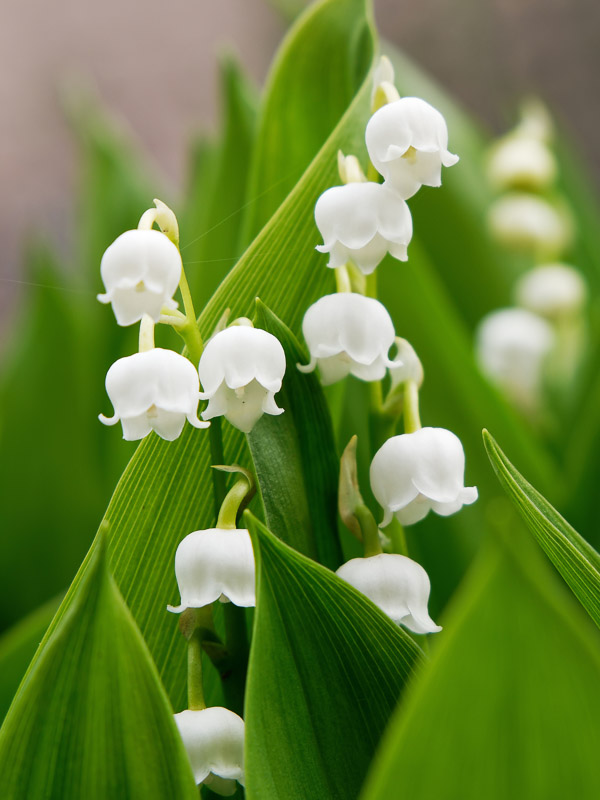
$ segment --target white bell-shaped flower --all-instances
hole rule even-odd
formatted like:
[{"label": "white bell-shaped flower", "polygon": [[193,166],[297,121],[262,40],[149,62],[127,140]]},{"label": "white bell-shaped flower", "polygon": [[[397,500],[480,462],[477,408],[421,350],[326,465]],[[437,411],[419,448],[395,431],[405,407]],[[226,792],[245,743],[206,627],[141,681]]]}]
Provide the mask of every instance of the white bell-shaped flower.
[{"label": "white bell-shaped flower", "polygon": [[418,563],[403,555],[382,553],[368,558],[355,558],[344,564],[337,571],[337,575],[360,591],[374,603],[395,622],[403,625],[412,631],[421,634],[439,632],[442,628],[436,625],[429,615],[427,607],[430,593],[430,581],[426,572]]},{"label": "white bell-shaped flower", "polygon": [[171,441],[180,435],[186,419],[196,428],[206,428],[209,424],[199,420],[196,415],[200,396],[197,372],[189,360],[170,350],[156,348],[118,359],[110,368],[106,376],[106,390],[114,408],[114,416],[110,418],[100,414],[99,420],[109,426],[121,421],[123,429],[123,438],[127,440],[140,440],[153,430],[162,438]]},{"label": "white bell-shaped flower", "polygon": [[136,230],[122,233],[106,250],[101,261],[101,274],[107,293],[97,295],[101,303],[111,303],[118,324],[125,326],[138,322],[145,313],[157,322],[163,307],[176,308],[178,304],[172,299],[181,278],[182,262],[178,248],[159,230]]},{"label": "white bell-shaped flower", "polygon": [[395,514],[402,525],[410,525],[424,518],[431,509],[441,516],[447,516],[474,502],[478,496],[476,487],[464,487],[465,454],[462,444],[456,435],[446,429],[426,427],[414,432],[391,437],[376,453],[372,461],[370,471],[371,488],[376,499],[384,509],[383,526],[387,525]]},{"label": "white bell-shaped flower", "polygon": [[511,134],[498,142],[493,148],[490,154],[488,164],[488,175],[491,182],[497,189],[505,190],[516,188],[520,189],[537,190],[543,189],[551,185],[556,175],[557,170],[556,161],[551,151],[544,142],[536,138],[515,134]]},{"label": "white bell-shaped flower", "polygon": [[553,263],[539,266],[525,273],[518,281],[515,288],[515,297],[518,304],[533,312],[550,319],[557,319],[571,315],[579,314],[587,298],[587,291],[585,282],[579,271],[569,265],[560,263]]},{"label": "white bell-shaped flower", "polygon": [[207,344],[199,362],[199,375],[204,391],[201,395],[201,399],[208,399],[209,403],[201,417],[208,419],[222,415],[232,424],[243,432],[249,433],[263,413],[278,415],[284,411],[276,405],[274,396],[281,388],[286,366],[285,354],[282,345],[275,336],[263,330],[243,325],[235,325],[218,332]]},{"label": "white bell-shaped flower", "polygon": [[395,340],[397,349],[396,359],[400,364],[390,368],[391,389],[407,381],[412,381],[420,388],[424,379],[424,372],[422,364],[416,352],[410,343],[405,339],[397,336]]},{"label": "white bell-shaped flower", "polygon": [[534,410],[538,403],[540,390],[542,383],[544,362],[555,344],[555,333],[551,325],[544,319],[528,310],[516,308],[506,308],[491,313],[482,320],[476,332],[476,347],[478,360],[482,371],[508,395],[514,403],[526,411]]},{"label": "white bell-shaped flower", "polygon": [[453,166],[460,159],[448,151],[448,132],[445,120],[440,112],[424,100],[412,97],[405,97],[380,108],[370,119],[366,129],[366,143],[371,161],[389,185],[405,199],[415,194],[422,185],[436,187],[441,185],[441,166]]},{"label": "white bell-shaped flower", "polygon": [[365,274],[371,274],[387,253],[402,261],[407,261],[407,248],[412,236],[412,220],[409,208],[402,198],[387,186],[372,182],[355,182],[327,189],[319,198],[315,207],[315,220],[324,241],[323,245],[316,246],[318,251],[330,254],[328,266],[334,269],[351,261]]},{"label": "white bell-shaped flower", "polygon": [[309,372],[319,367],[322,383],[326,385],[340,380],[349,374],[366,381],[374,381],[383,378],[387,368],[397,366],[399,362],[390,361],[387,354],[394,341],[394,327],[388,312],[378,300],[353,293],[338,293],[321,297],[306,311],[302,325],[303,334],[308,346],[311,360],[307,366],[297,365],[302,372]]},{"label": "white bell-shaped flower", "polygon": [[182,603],[178,606],[167,606],[168,610],[174,613],[180,613],[187,608],[201,608],[218,600],[243,607],[255,606],[255,563],[251,539],[248,531],[244,529],[226,529],[215,528],[192,532],[181,541],[175,554],[175,572]]},{"label": "white bell-shaped flower", "polygon": [[205,784],[215,793],[225,796],[232,796],[237,789],[236,782],[244,785],[244,735],[245,727],[243,719],[233,712],[223,707],[211,707],[200,710],[186,710],[174,715],[175,720],[191,765],[196,784]]},{"label": "white bell-shaped flower", "polygon": [[488,221],[491,232],[499,241],[507,246],[550,256],[560,254],[569,243],[572,236],[572,223],[565,209],[559,209],[540,197],[531,194],[514,192],[505,195],[497,200],[489,210]]}]

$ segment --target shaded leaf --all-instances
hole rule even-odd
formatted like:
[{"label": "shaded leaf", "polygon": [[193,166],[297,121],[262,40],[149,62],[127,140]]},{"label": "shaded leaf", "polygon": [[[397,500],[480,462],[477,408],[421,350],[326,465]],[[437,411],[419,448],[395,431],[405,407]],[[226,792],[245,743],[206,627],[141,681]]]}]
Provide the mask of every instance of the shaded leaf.
[{"label": "shaded leaf", "polygon": [[483,438],[486,450],[495,472],[503,488],[514,504],[538,543],[595,622],[600,628],[600,554],[584,539],[569,524],[532,485],[527,482],[506,457],[493,437],[484,429]]},{"label": "shaded leaf", "polygon": [[12,799],[58,798],[65,800],[87,798],[197,798],[197,792],[183,746],[175,725],[169,704],[145,644],[107,569],[104,544],[101,537],[93,547],[84,576],[72,598],[70,609],[55,627],[41,655],[21,686],[0,733],[0,770],[3,796]]},{"label": "shaded leaf", "polygon": [[356,797],[380,737],[405,684],[420,661],[421,651],[409,636],[360,593],[326,569],[290,549],[275,537],[247,511],[244,517],[252,536],[258,567],[257,605],[249,670],[246,707],[247,744],[246,771],[248,800],[275,800],[280,798],[346,800]]},{"label": "shaded leaf", "polygon": [[338,465],[335,455],[335,442],[326,402],[316,374],[302,375],[297,368],[297,363],[308,363],[308,355],[287,327],[264,304],[257,300],[255,320],[257,326],[276,336],[283,346],[286,357],[286,371],[281,392],[277,396],[277,403],[286,410],[279,418],[264,415],[248,436],[248,440],[262,496],[267,523],[271,531],[294,548],[334,569],[340,565],[341,557],[337,529],[336,494]]},{"label": "shaded leaf", "polygon": [[505,800],[510,797],[555,800],[574,797],[591,800],[600,793],[600,770],[598,765],[600,698],[597,687],[600,664],[600,642],[591,625],[554,578],[531,543],[526,539],[517,545],[495,545],[480,558],[447,618],[442,641],[429,666],[423,671],[390,725],[361,800],[380,800],[393,798],[461,800]]}]

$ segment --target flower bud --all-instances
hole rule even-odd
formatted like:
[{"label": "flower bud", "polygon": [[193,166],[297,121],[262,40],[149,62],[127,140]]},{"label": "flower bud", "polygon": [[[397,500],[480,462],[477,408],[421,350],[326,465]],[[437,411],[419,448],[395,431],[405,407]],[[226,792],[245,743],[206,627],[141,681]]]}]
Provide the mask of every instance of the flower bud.
[{"label": "flower bud", "polygon": [[106,250],[101,261],[101,274],[107,293],[98,295],[98,300],[103,303],[111,303],[118,324],[124,326],[139,322],[143,315],[148,314],[156,323],[163,307],[176,308],[178,304],[172,299],[180,280],[182,269],[181,257],[178,249],[162,232],[155,230],[130,230],[120,235]]},{"label": "flower bud", "polygon": [[491,231],[498,241],[509,247],[550,256],[559,254],[568,246],[572,237],[572,222],[565,209],[559,209],[539,197],[524,193],[510,193],[497,200],[491,207],[489,211],[488,221]]},{"label": "flower bud", "polygon": [[173,716],[184,744],[197,785],[204,784],[219,795],[230,796],[236,792],[236,781],[244,785],[244,720],[233,712],[223,707],[211,707],[200,710],[185,710]]},{"label": "flower bud", "polygon": [[241,325],[229,327],[218,333],[207,343],[199,364],[199,375],[204,391],[199,397],[210,400],[202,415],[203,419],[209,419],[223,414],[233,426],[244,432],[249,433],[263,413],[278,415],[284,411],[276,405],[274,396],[281,388],[286,366],[285,354],[282,346],[276,337],[261,329]]},{"label": "flower bud", "polygon": [[477,329],[476,338],[477,357],[482,371],[509,396],[512,401],[524,411],[533,411],[538,404],[543,374],[544,362],[555,344],[555,332],[547,321],[528,310],[515,308],[508,308],[493,312],[484,318]]},{"label": "flower bud", "polygon": [[395,77],[393,65],[387,56],[383,55],[380,58],[378,63],[373,72],[373,80],[371,96],[371,110],[374,112],[386,103],[393,102],[401,98],[394,84]]},{"label": "flower bud", "polygon": [[303,334],[308,346],[311,359],[309,365],[297,367],[303,372],[309,372],[319,367],[322,383],[326,385],[340,380],[349,374],[366,381],[379,380],[384,377],[387,367],[397,366],[399,362],[391,362],[386,355],[394,341],[394,329],[392,321],[385,307],[377,300],[352,293],[339,293],[322,297],[306,311],[302,325]]},{"label": "flower bud", "polygon": [[441,185],[441,166],[453,166],[460,159],[448,151],[448,132],[445,120],[441,113],[422,99],[411,97],[404,97],[381,107],[371,118],[366,129],[366,143],[371,161],[389,185],[405,199],[415,194],[422,185],[436,187]]},{"label": "flower bud", "polygon": [[255,565],[251,539],[248,531],[244,529],[228,529],[215,528],[192,532],[181,541],[175,554],[175,572],[181,599],[180,606],[168,606],[168,610],[174,613],[180,613],[187,608],[201,608],[215,601],[230,602],[237,606],[248,607],[255,605]]},{"label": "flower bud", "polygon": [[442,629],[435,624],[429,615],[427,607],[431,588],[429,578],[425,570],[417,563],[406,556],[395,554],[380,554],[366,558],[354,558],[337,569],[337,575],[360,591],[373,602],[396,623],[403,625],[413,632],[421,634],[438,632]]},{"label": "flower bud", "polygon": [[392,437],[377,451],[371,463],[370,476],[373,494],[384,510],[383,526],[390,522],[394,513],[402,525],[410,525],[422,519],[432,510],[442,516],[451,515],[477,499],[478,493],[476,487],[464,487],[465,454],[461,443],[457,436],[446,429],[426,427],[413,432]]},{"label": "flower bud", "polygon": [[498,142],[493,148],[490,155],[488,165],[488,174],[490,181],[497,189],[504,190],[512,189],[541,190],[551,185],[556,176],[557,168],[555,158],[545,143],[536,138],[532,138],[521,135],[511,134]]},{"label": "flower bud", "polygon": [[581,274],[574,268],[566,264],[556,263],[536,267],[523,275],[517,283],[515,290],[515,297],[518,304],[523,307],[546,318],[554,320],[579,313],[586,302],[587,291],[585,282]]},{"label": "flower bud", "polygon": [[170,350],[156,348],[119,359],[109,369],[106,378],[106,390],[114,408],[114,417],[108,418],[99,414],[100,421],[107,425],[113,425],[121,421],[123,428],[123,438],[127,440],[140,440],[153,430],[162,438],[171,441],[180,435],[186,419],[196,428],[208,428],[208,423],[201,422],[196,415],[200,395],[198,377],[194,366],[184,357]]},{"label": "flower bud", "polygon": [[352,260],[364,275],[372,273],[387,253],[402,261],[408,260],[407,248],[412,236],[412,219],[407,204],[390,187],[372,182],[355,182],[330,188],[319,197],[315,207],[315,220],[325,243],[315,249],[331,255],[327,266],[334,269]]}]

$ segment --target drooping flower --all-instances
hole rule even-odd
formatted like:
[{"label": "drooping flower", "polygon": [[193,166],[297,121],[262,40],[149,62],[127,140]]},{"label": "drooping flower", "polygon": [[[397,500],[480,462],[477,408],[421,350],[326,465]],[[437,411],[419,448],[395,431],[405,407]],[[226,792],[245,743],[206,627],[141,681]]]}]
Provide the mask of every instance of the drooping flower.
[{"label": "drooping flower", "polygon": [[175,554],[175,572],[182,603],[178,606],[168,606],[168,610],[174,613],[180,613],[187,608],[201,608],[215,601],[230,602],[237,606],[248,607],[255,605],[255,566],[253,550],[249,532],[244,529],[224,529],[215,528],[192,532],[181,541]]},{"label": "drooping flower", "polygon": [[547,145],[539,139],[517,133],[512,133],[500,140],[493,148],[490,154],[488,164],[488,175],[491,182],[496,188],[501,190],[514,189],[541,190],[551,185],[557,173],[556,160]]},{"label": "drooping flower", "polygon": [[551,325],[544,319],[528,310],[516,308],[506,308],[491,313],[482,320],[476,332],[476,347],[478,360],[482,370],[520,407],[526,411],[534,410],[538,404],[543,375],[544,362],[555,344],[555,333]]},{"label": "drooping flower", "polygon": [[539,266],[525,273],[519,280],[515,288],[515,297],[519,305],[535,313],[550,319],[557,319],[579,313],[585,303],[587,294],[586,285],[582,275],[574,268],[566,264],[554,263]]},{"label": "drooping flower", "polygon": [[371,162],[389,185],[405,199],[415,194],[422,185],[435,187],[441,185],[441,166],[453,166],[460,159],[448,150],[448,132],[445,120],[440,112],[424,100],[412,97],[405,97],[381,107],[370,119],[366,129],[366,142]]},{"label": "drooping flower", "polygon": [[109,368],[106,378],[106,390],[114,408],[114,417],[108,418],[100,413],[99,420],[109,426],[121,421],[123,429],[123,438],[127,440],[137,440],[144,437],[153,429],[161,438],[172,441],[180,435],[186,419],[196,428],[205,428],[209,425],[199,420],[196,415],[200,395],[198,377],[194,366],[184,357],[170,350],[156,348],[119,359]]},{"label": "drooping flower", "polygon": [[570,242],[572,235],[572,223],[566,209],[555,207],[541,197],[526,193],[513,192],[505,195],[497,200],[489,210],[488,221],[491,232],[499,241],[507,246],[544,255],[550,257],[559,255]]},{"label": "drooping flower", "polygon": [[176,308],[178,304],[172,299],[181,278],[182,262],[178,248],[159,230],[136,230],[122,233],[106,250],[101,261],[101,274],[107,293],[97,295],[101,303],[111,303],[118,324],[124,326],[139,322],[145,313],[157,322],[163,307]]},{"label": "drooping flower", "polygon": [[427,607],[431,588],[429,578],[426,572],[418,563],[403,555],[382,553],[368,558],[355,558],[344,564],[337,571],[338,576],[352,585],[370,599],[395,622],[419,634],[439,632],[442,628],[435,624],[429,615]]},{"label": "drooping flower", "polygon": [[355,182],[327,189],[319,198],[315,207],[315,220],[324,241],[323,245],[316,246],[318,251],[330,254],[328,265],[332,269],[352,261],[365,274],[371,274],[387,253],[402,261],[408,260],[407,248],[412,236],[412,219],[408,206],[398,194],[386,186],[371,182]]},{"label": "drooping flower", "polygon": [[476,487],[464,487],[465,454],[461,443],[457,436],[446,429],[426,427],[413,432],[392,437],[378,450],[372,461],[370,471],[371,488],[376,499],[384,509],[383,526],[387,525],[395,514],[402,525],[410,525],[422,519],[432,510],[441,516],[447,516],[474,502],[478,495]]},{"label": "drooping flower", "polygon": [[308,346],[311,360],[307,366],[297,365],[302,372],[310,372],[318,366],[323,385],[334,383],[349,374],[366,381],[379,380],[383,378],[388,367],[396,366],[398,362],[389,361],[387,354],[394,341],[394,329],[392,321],[385,307],[377,300],[353,293],[338,293],[321,297],[306,311],[302,325],[303,334]]},{"label": "drooping flower", "polygon": [[223,707],[211,707],[200,710],[185,710],[173,716],[184,744],[197,785],[205,784],[215,793],[225,796],[232,796],[236,790],[236,782],[244,785],[244,720],[233,712]]},{"label": "drooping flower", "polygon": [[210,402],[202,415],[203,419],[210,419],[224,414],[228,421],[243,432],[250,432],[263,413],[278,415],[284,411],[276,405],[274,396],[281,388],[286,366],[285,354],[282,346],[276,337],[265,331],[244,325],[235,325],[218,332],[207,344],[199,362],[199,375],[204,391],[200,396]]}]

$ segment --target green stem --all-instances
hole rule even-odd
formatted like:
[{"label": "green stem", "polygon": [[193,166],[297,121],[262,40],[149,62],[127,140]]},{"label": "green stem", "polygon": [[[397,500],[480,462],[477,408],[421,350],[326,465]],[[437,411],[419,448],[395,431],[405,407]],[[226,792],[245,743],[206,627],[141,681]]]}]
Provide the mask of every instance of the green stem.
[{"label": "green stem", "polygon": [[410,380],[405,382],[404,395],[404,427],[406,433],[413,433],[422,428],[420,417],[419,408],[419,399],[418,394],[419,390],[416,382]]},{"label": "green stem", "polygon": [[336,291],[339,293],[348,293],[352,291],[351,282],[346,264],[335,268]]},{"label": "green stem", "polygon": [[382,385],[380,381],[374,381],[369,383],[369,394],[370,398],[369,407],[369,430],[371,449],[374,454],[395,432],[398,418],[397,414],[388,412],[384,409],[384,405],[382,399]]},{"label": "green stem", "polygon": [[366,505],[362,504],[355,508],[354,514],[359,524],[362,535],[364,554],[365,558],[383,553],[380,540],[378,527],[372,514]]},{"label": "green stem", "polygon": [[192,710],[201,710],[206,708],[203,687],[202,654],[202,630],[197,628],[188,640],[188,708]]},{"label": "green stem", "polygon": [[366,296],[372,298],[377,299],[377,272],[376,270],[366,276]]},{"label": "green stem", "polygon": [[219,512],[216,527],[222,529],[237,529],[237,518],[239,510],[246,497],[251,489],[251,485],[246,477],[241,475],[234,485],[229,491],[223,501]]},{"label": "green stem", "polygon": [[392,552],[402,555],[408,556],[408,548],[404,528],[395,516],[392,521],[386,529],[386,532],[390,538],[392,545]]}]

